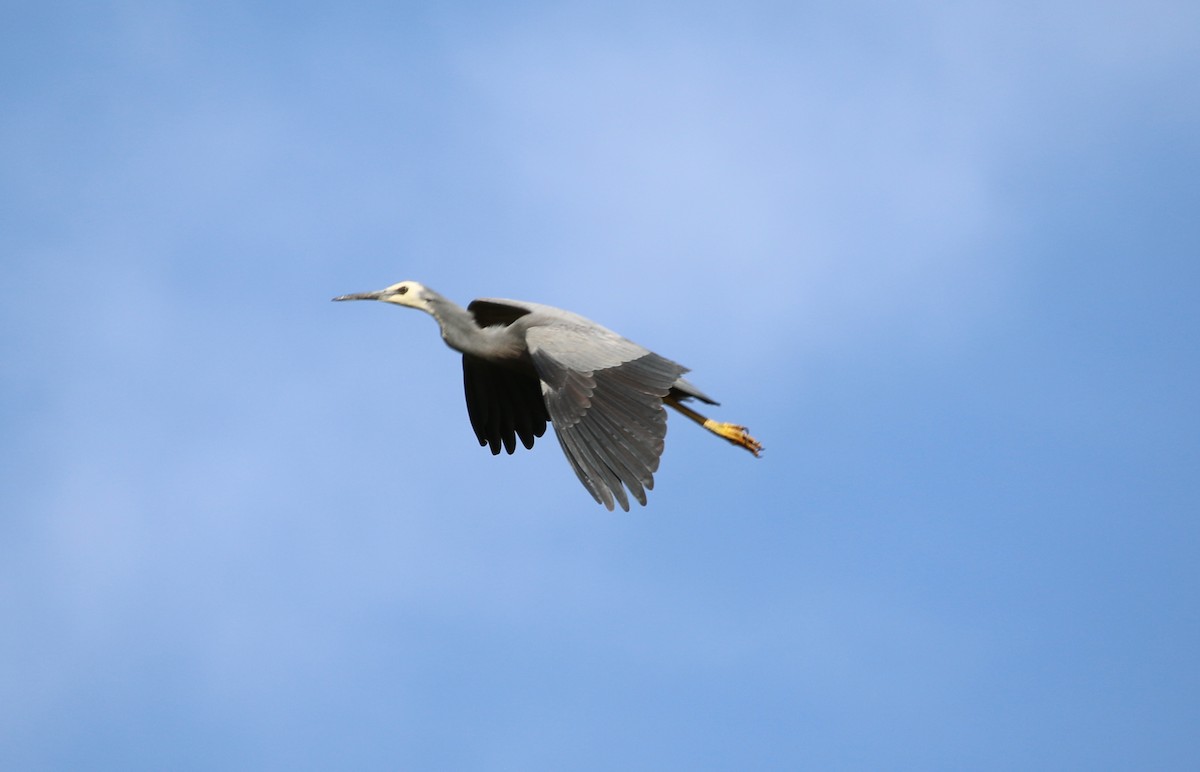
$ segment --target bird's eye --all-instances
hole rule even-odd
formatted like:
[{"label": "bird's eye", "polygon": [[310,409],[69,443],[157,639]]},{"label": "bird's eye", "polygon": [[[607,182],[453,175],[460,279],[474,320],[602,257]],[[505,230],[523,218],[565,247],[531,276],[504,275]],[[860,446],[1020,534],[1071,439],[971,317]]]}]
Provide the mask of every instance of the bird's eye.
[{"label": "bird's eye", "polygon": [[407,293],[409,288],[406,286],[402,286],[398,288],[397,289],[397,294],[403,295]]}]

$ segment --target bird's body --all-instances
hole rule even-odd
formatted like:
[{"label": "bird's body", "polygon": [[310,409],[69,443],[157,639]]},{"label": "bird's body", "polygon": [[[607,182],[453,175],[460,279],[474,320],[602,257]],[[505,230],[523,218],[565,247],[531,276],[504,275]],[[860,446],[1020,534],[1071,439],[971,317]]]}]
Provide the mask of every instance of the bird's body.
[{"label": "bird's body", "polygon": [[644,506],[664,445],[666,425],[665,403],[719,435],[757,455],[763,447],[741,427],[707,420],[680,403],[689,398],[717,404],[683,377],[687,369],[578,314],[541,304],[501,299],[478,299],[465,309],[424,286],[407,280],[377,292],[339,296],[335,300],[378,300],[420,309],[434,316],[446,344],[463,355],[464,386],[470,420],[480,444],[489,446],[493,454],[514,452],[518,438],[527,449],[544,433],[548,421],[553,423],[564,452],[584,487],[611,511],[616,503],[628,511],[627,489]]}]

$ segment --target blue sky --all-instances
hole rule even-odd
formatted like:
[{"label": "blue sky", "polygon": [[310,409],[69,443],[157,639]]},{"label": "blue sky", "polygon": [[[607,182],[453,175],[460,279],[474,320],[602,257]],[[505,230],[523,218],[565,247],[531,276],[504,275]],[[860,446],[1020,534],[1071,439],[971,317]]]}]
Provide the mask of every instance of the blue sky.
[{"label": "blue sky", "polygon": [[[0,764],[7,769],[1193,769],[1200,758],[1200,303],[1200,51],[1195,3],[488,4],[128,3],[8,4],[0,13],[0,252],[3,256],[0,513]],[[759,461],[674,418],[649,508],[610,514],[592,502],[549,437],[530,452],[496,459],[475,444],[464,410],[458,363],[422,314],[380,306],[330,304],[329,297],[404,280],[417,279],[462,302],[490,295],[545,302],[579,311],[692,368],[695,383],[724,402],[716,416],[749,425],[769,450]]]}]

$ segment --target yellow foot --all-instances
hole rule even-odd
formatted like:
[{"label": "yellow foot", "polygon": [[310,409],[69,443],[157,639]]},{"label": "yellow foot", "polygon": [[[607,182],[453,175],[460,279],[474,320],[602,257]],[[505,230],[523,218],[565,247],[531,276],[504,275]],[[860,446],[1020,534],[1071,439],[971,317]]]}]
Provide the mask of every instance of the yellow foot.
[{"label": "yellow foot", "polygon": [[704,427],[732,443],[746,449],[758,458],[764,447],[749,434],[746,427],[729,423],[714,421],[710,419],[706,419],[703,424]]}]

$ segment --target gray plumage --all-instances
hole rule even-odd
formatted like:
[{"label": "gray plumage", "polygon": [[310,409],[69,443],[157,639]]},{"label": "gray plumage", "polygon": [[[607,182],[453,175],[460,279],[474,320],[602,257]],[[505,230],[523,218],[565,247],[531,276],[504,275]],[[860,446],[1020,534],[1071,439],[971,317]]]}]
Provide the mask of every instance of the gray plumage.
[{"label": "gray plumage", "polygon": [[541,304],[503,299],[478,299],[463,308],[423,285],[407,280],[376,292],[342,295],[333,300],[377,300],[424,310],[437,320],[445,343],[463,355],[463,380],[469,418],[479,444],[488,446],[493,454],[514,452],[518,440],[528,449],[545,431],[547,422],[552,423],[563,450],[578,478],[596,500],[612,510],[615,504],[629,510],[628,493],[643,506],[664,448],[667,415],[663,405],[669,405],[716,434],[757,454],[763,447],[740,426],[710,421],[679,403],[693,398],[711,404],[718,404],[682,377],[687,369],[577,314]]}]

